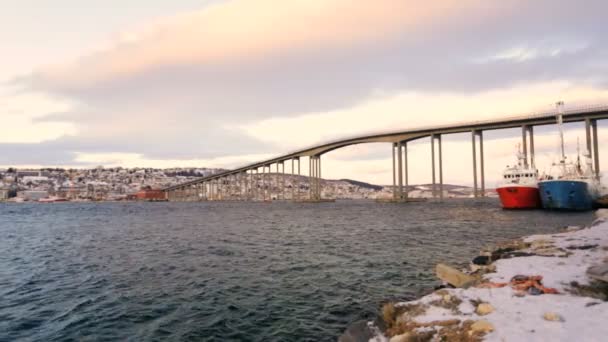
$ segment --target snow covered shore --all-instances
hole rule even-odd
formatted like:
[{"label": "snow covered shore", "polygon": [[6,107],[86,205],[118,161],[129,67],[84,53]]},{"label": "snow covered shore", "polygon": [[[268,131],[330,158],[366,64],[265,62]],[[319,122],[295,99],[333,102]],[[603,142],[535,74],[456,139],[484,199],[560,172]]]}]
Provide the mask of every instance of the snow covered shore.
[{"label": "snow covered shore", "polygon": [[[486,266],[472,265],[474,284],[467,288],[447,288],[439,290],[416,301],[388,304],[384,306],[382,315],[385,332],[376,334],[370,341],[410,342],[415,341],[606,341],[608,337],[608,285],[605,271],[600,269],[598,278],[597,269],[588,272],[589,267],[608,264],[608,211],[602,209],[598,214],[598,219],[591,227],[580,229],[571,229],[561,233],[546,235],[533,235],[481,254],[481,258],[489,259]],[[527,282],[526,276],[542,276],[542,281],[534,278]]]}]

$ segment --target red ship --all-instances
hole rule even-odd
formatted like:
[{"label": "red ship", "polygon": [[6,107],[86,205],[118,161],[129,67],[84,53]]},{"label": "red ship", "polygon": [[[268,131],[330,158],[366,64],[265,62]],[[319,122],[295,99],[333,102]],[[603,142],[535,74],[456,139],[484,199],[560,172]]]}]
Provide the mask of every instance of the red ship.
[{"label": "red ship", "polygon": [[503,174],[503,179],[501,183],[496,189],[499,195],[503,209],[526,209],[541,208],[541,203],[538,185],[538,170],[533,166],[524,165],[524,158],[520,151],[518,154],[518,164],[514,166],[507,166]]}]

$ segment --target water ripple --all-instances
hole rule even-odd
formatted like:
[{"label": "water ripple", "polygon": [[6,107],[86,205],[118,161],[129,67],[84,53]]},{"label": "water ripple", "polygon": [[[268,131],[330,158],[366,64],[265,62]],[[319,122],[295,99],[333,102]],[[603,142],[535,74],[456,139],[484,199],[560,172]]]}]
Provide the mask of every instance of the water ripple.
[{"label": "water ripple", "polygon": [[469,257],[486,244],[527,234],[552,232],[561,226],[587,223],[592,219],[589,213],[565,215],[535,211],[521,213],[497,209],[495,200],[398,205],[351,201],[315,205],[287,203],[129,203],[30,205],[0,205],[0,341],[117,341],[198,341],[202,340],[267,341],[332,341],[353,321],[372,318],[383,301],[390,299],[410,299],[437,284],[431,269],[436,262],[466,263]]}]

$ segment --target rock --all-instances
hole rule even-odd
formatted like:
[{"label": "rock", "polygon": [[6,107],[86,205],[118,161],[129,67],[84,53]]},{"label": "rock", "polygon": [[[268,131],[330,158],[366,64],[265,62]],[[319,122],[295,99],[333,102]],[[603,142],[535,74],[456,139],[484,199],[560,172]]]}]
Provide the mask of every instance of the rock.
[{"label": "rock", "polygon": [[476,311],[477,314],[482,316],[485,315],[492,313],[495,309],[494,308],[491,304],[487,303],[482,303],[478,305]]},{"label": "rock", "polygon": [[537,255],[535,253],[516,251],[511,252],[503,253],[501,256],[502,259],[508,259],[518,257],[526,257],[533,256]]},{"label": "rock", "polygon": [[389,342],[408,342],[413,341],[414,336],[412,334],[408,333],[404,333],[404,334],[397,335],[390,338]]},{"label": "rock", "polygon": [[545,320],[550,321],[562,322],[564,321],[563,317],[558,314],[552,312],[548,312],[544,314],[543,317]]},{"label": "rock", "polygon": [[596,218],[608,218],[608,209],[600,209],[595,212]]},{"label": "rock", "polygon": [[596,244],[588,244],[586,245],[575,245],[567,246],[566,249],[571,250],[587,250],[596,248],[599,246]]},{"label": "rock", "polygon": [[486,265],[490,264],[491,260],[489,256],[476,256],[472,261],[473,264],[476,265]]},{"label": "rock", "polygon": [[460,288],[465,288],[469,287],[474,284],[477,280],[476,278],[466,274],[462,272],[444,264],[436,264],[436,274],[438,278],[447,283],[455,287]]},{"label": "rock", "polygon": [[543,248],[539,248],[535,250],[534,249],[534,254],[539,255],[537,256],[558,257],[567,257],[571,255],[572,253],[565,250],[564,249],[550,246]]},{"label": "rock", "polygon": [[339,342],[367,342],[375,336],[375,332],[371,329],[367,321],[361,320],[363,321],[358,321],[350,325],[347,329],[338,339]]},{"label": "rock", "polygon": [[605,264],[597,265],[593,266],[587,269],[587,275],[593,279],[605,282],[608,282],[608,263],[603,263]]},{"label": "rock", "polygon": [[494,326],[489,322],[485,320],[480,320],[478,321],[477,321],[471,325],[471,332],[475,333],[479,332],[486,333],[494,331]]},{"label": "rock", "polygon": [[539,240],[534,240],[531,244],[530,248],[535,249],[542,248],[553,247],[553,242],[549,240],[543,239],[537,239]]}]

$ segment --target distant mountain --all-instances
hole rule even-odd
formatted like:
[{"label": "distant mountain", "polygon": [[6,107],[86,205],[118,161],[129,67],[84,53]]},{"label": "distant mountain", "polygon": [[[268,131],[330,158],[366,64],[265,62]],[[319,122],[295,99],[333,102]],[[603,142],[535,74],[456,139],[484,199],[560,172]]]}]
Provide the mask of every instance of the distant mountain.
[{"label": "distant mountain", "polygon": [[372,184],[359,181],[347,179],[341,179],[338,181],[341,181],[346,182],[359,187],[373,190],[378,191],[382,190],[384,188],[383,186],[375,185]]},{"label": "distant mountain", "polygon": [[[443,184],[443,186],[444,190],[449,191],[457,189],[471,189],[471,187],[469,186],[460,185],[448,184]],[[425,188],[432,189],[433,183],[428,183],[430,184],[421,184],[409,185],[410,188]],[[440,184],[436,184],[438,190]]]}]

